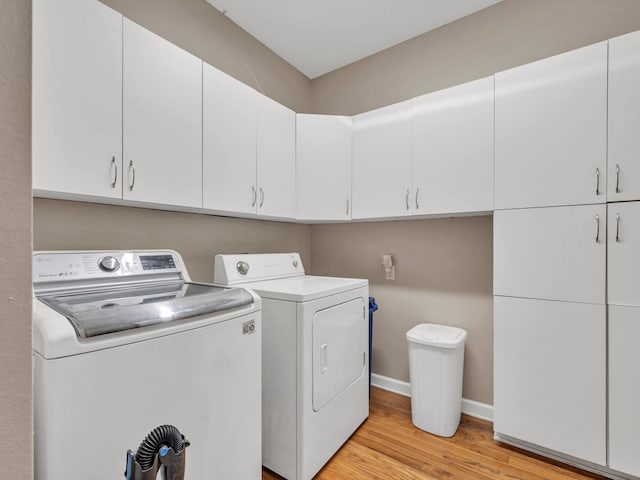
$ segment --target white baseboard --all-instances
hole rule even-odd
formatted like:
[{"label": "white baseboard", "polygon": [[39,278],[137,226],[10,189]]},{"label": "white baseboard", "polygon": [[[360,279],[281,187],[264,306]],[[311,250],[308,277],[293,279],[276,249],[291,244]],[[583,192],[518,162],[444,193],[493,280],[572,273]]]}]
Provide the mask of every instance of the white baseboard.
[{"label": "white baseboard", "polygon": [[[407,397],[411,397],[410,383],[381,375],[372,373],[371,380],[371,385],[376,387],[402,395]],[[493,406],[479,402],[463,398],[462,401],[462,413],[478,418],[490,421],[493,421]]]}]

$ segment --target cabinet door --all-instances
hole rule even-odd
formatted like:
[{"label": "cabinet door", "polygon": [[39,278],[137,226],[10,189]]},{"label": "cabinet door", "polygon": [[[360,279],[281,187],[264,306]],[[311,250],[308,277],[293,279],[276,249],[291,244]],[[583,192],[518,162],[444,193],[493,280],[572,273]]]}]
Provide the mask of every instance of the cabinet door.
[{"label": "cabinet door", "polygon": [[203,64],[203,207],[225,212],[255,213],[257,201],[256,166],[257,92],[244,84],[207,64]]},{"label": "cabinet door", "polygon": [[202,207],[202,61],[190,54],[129,20],[124,19],[123,128],[123,142],[125,178],[123,197],[129,200],[192,207]]},{"label": "cabinet door", "polygon": [[495,209],[543,206],[604,203],[606,198],[607,42],[593,45],[499,73],[495,76]]},{"label": "cabinet door", "polygon": [[640,137],[638,133],[640,129],[640,32],[635,32],[609,40],[609,64],[608,133],[609,137],[608,146],[608,188],[607,193],[609,201],[630,200],[640,200]]},{"label": "cabinet door", "polygon": [[353,219],[395,217],[411,214],[412,138],[412,121],[411,102],[407,101],[362,114],[353,117],[353,169],[352,190],[353,208],[352,215]]},{"label": "cabinet door", "polygon": [[609,362],[608,366],[609,378],[609,468],[640,477],[640,437],[638,433],[640,426],[640,371],[637,367],[640,363],[640,351],[637,344],[640,337],[640,308],[615,306],[609,305]]},{"label": "cabinet door", "polygon": [[32,134],[33,188],[37,191],[47,191],[115,198],[122,197],[122,15],[95,0],[33,0],[33,130]]},{"label": "cabinet door", "polygon": [[606,464],[606,306],[502,297],[494,297],[494,428],[497,433],[518,439],[601,465]]},{"label": "cabinet door", "polygon": [[490,77],[426,95],[413,99],[413,179],[415,212],[422,214],[431,214],[486,211],[493,211],[493,142],[494,78]]},{"label": "cabinet door", "polygon": [[257,211],[259,215],[271,216],[283,218],[295,218],[295,112],[263,95],[258,95],[257,161],[258,196],[257,203]]},{"label": "cabinet door", "polygon": [[608,205],[608,304],[640,306],[640,202],[629,202],[627,203],[613,203]]},{"label": "cabinet door", "polygon": [[606,207],[602,205],[576,206],[496,211],[494,215],[494,294],[498,295],[603,304],[605,303],[606,255]]},{"label": "cabinet door", "polygon": [[348,220],[351,216],[351,147],[352,133],[350,117],[338,116],[297,114],[296,119],[296,189],[297,195],[296,218],[307,220]]}]

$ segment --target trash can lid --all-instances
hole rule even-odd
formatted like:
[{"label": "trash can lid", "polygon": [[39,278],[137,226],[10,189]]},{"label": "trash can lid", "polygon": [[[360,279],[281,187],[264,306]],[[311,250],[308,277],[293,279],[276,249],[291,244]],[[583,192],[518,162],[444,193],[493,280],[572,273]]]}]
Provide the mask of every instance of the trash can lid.
[{"label": "trash can lid", "polygon": [[454,348],[464,343],[467,335],[466,331],[462,329],[454,327],[434,324],[423,323],[415,326],[406,333],[407,341],[426,345],[444,348]]}]

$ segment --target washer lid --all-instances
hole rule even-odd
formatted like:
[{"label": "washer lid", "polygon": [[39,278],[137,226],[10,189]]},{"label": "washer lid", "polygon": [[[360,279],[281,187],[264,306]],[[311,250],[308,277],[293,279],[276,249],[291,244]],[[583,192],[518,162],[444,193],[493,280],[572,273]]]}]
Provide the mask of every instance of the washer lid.
[{"label": "washer lid", "polygon": [[329,296],[362,287],[368,287],[368,280],[348,278],[315,276],[301,276],[296,277],[242,284],[243,287],[251,289],[264,298],[298,302],[305,302]]},{"label": "washer lid", "polygon": [[415,343],[443,348],[454,348],[464,343],[468,332],[459,328],[441,325],[424,323],[415,326],[406,333],[407,341]]},{"label": "washer lid", "polygon": [[38,296],[38,300],[65,316],[73,325],[79,338],[85,338],[194,317],[239,307],[253,303],[253,298],[249,292],[240,288],[227,288],[187,282],[175,282],[159,284],[143,284],[136,286],[95,289]]}]

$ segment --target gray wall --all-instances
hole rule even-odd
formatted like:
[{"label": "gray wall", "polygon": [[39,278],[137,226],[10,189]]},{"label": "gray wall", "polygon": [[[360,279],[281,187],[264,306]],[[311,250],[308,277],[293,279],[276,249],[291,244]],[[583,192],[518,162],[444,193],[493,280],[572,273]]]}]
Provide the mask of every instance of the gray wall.
[{"label": "gray wall", "polygon": [[[370,280],[370,294],[376,298],[379,308],[374,317],[374,336],[372,360],[372,372],[408,382],[408,355],[405,334],[410,328],[419,323],[445,324],[464,328],[469,334],[465,352],[465,368],[463,384],[463,397],[486,403],[492,404],[493,309],[492,288],[492,216],[466,218],[342,224],[338,225],[313,225],[312,230],[312,262],[314,274],[363,277]],[[391,254],[396,264],[395,281],[386,280],[380,261],[381,254]]]},{"label": "gray wall", "polygon": [[219,69],[294,110],[298,112],[307,111],[310,107],[311,81],[293,67],[212,7],[204,0],[100,0],[105,4],[127,17],[193,54]]},{"label": "gray wall", "polygon": [[499,71],[640,29],[640,0],[505,0],[498,4],[318,78],[312,82],[312,108],[315,113],[350,115],[411,98],[415,96],[493,74]]},{"label": "gray wall", "polygon": [[305,265],[311,265],[311,227],[307,225],[202,215],[198,214],[94,204],[56,200],[34,199],[34,250],[133,249],[174,249],[180,253],[193,280],[212,283],[214,253],[229,253],[299,252]]},{"label": "gray wall", "polygon": [[32,447],[31,321],[31,111],[31,1],[0,0],[0,154],[2,165],[0,180],[0,273],[0,326],[2,330],[0,334],[0,449],[3,459],[0,477],[10,479],[27,479],[33,476]]},{"label": "gray wall", "polygon": [[[480,219],[419,220],[345,225],[319,225],[312,228],[313,273],[340,274],[368,278],[381,309],[375,317],[373,372],[405,381],[409,379],[405,334],[410,327],[420,322],[433,322],[468,328],[463,396],[483,403],[493,404],[492,234],[491,217]],[[506,0],[489,8],[328,74],[313,81],[312,104],[315,113],[355,114],[446,87],[486,76],[505,69],[640,29],[640,2],[636,0]],[[398,263],[397,281],[385,281],[378,259],[382,253],[392,253]]]}]

